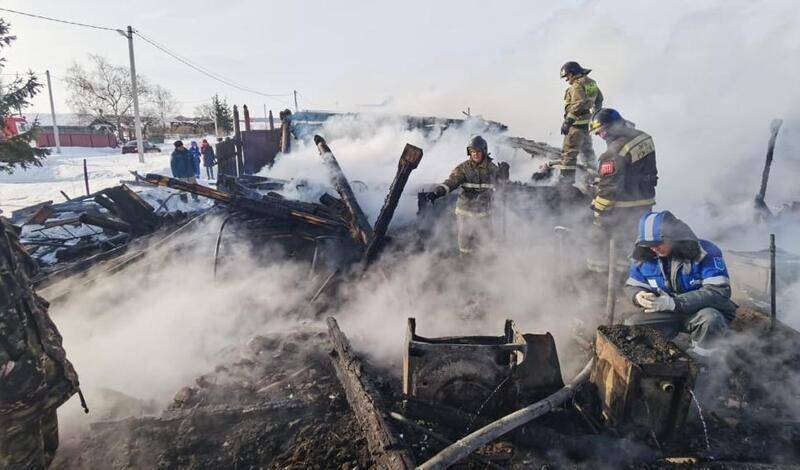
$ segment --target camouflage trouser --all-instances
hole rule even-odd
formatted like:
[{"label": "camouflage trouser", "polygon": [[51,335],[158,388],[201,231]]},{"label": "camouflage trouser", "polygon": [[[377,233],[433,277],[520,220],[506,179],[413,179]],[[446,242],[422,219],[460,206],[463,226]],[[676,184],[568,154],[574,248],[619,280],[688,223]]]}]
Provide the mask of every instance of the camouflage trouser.
[{"label": "camouflage trouser", "polygon": [[46,469],[52,462],[59,444],[58,433],[58,424],[56,410],[55,407],[40,416],[26,419],[17,422],[12,418],[3,423],[4,428],[0,434],[0,468],[18,470],[33,470]]},{"label": "camouflage trouser", "polygon": [[492,223],[489,213],[471,214],[464,211],[457,211],[458,245],[461,256],[469,256],[491,238]]},{"label": "camouflage trouser", "polygon": [[562,149],[562,156],[560,164],[563,172],[572,170],[573,174],[577,163],[578,155],[582,154],[586,165],[595,170],[597,166],[597,161],[593,149],[591,137],[588,130],[588,126],[576,126],[572,125],[569,129],[568,133],[564,137]]},{"label": "camouflage trouser", "polygon": [[614,266],[621,273],[625,273],[621,276],[623,283],[627,278],[627,274],[630,263],[630,259],[638,233],[638,226],[641,216],[650,211],[652,206],[642,206],[629,208],[613,208],[603,213],[595,213],[591,236],[592,246],[590,254],[587,258],[587,266],[590,271],[601,273],[607,273],[609,264],[609,239],[613,236],[615,240],[616,256]]}]

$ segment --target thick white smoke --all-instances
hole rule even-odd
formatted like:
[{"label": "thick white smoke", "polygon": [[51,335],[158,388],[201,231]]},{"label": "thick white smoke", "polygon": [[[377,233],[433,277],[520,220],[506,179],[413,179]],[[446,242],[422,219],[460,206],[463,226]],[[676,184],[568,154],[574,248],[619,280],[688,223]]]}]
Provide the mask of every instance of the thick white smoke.
[{"label": "thick white smoke", "polygon": [[[606,95],[607,102],[655,138],[661,178],[658,189],[659,209],[670,209],[690,223],[701,237],[720,239],[743,250],[764,248],[771,227],[752,225],[751,199],[757,188],[772,117],[796,118],[800,92],[793,84],[800,71],[800,34],[797,3],[791,1],[761,2],[732,1],[651,3],[617,1],[586,1],[578,7],[565,9],[536,31],[520,32],[519,41],[489,64],[464,64],[462,71],[430,69],[420,76],[404,75],[394,109],[414,114],[453,115],[467,103],[475,113],[511,124],[511,133],[558,145],[564,84],[557,77],[561,63],[574,58],[590,69]],[[288,313],[304,302],[306,271],[295,263],[255,264],[247,252],[235,255],[238,268],[221,285],[212,281],[210,268],[215,221],[185,241],[185,249],[143,268],[134,268],[81,291],[79,296],[53,307],[53,315],[65,336],[65,346],[87,387],[113,388],[146,400],[166,401],[176,390],[213,365],[220,351],[255,334],[286,327],[293,321]],[[565,292],[557,282],[559,258],[550,226],[533,226],[522,219],[512,219],[517,230],[492,262],[468,270],[429,254],[406,255],[347,288],[346,302],[336,310],[346,332],[366,351],[382,361],[399,362],[406,317],[417,316],[422,335],[500,332],[504,318],[514,318],[523,331],[552,331],[561,345],[569,334],[570,318],[592,315],[599,299],[594,292]],[[416,205],[415,190],[422,184],[440,182],[465,155],[465,144],[476,128],[450,129],[434,142],[390,119],[341,118],[331,121],[321,130],[350,180],[364,181],[368,188],[357,196],[374,221],[406,141],[423,148],[426,156],[413,174],[394,224],[411,221]],[[797,196],[797,122],[789,120],[779,136],[768,199],[773,206]],[[287,195],[313,200],[328,181],[314,145],[300,144],[292,154],[279,160],[268,176],[310,180],[312,189]],[[535,166],[526,155],[498,145],[498,136],[485,135],[496,158],[511,162],[513,179],[526,179]],[[472,321],[467,303],[472,298],[489,299],[492,315]],[[794,227],[779,233],[779,245],[800,254]],[[800,317],[796,311],[782,311],[783,318]],[[491,35],[492,25],[473,31]],[[606,146],[596,139],[595,148],[599,154]],[[714,217],[705,202],[715,203]]]}]

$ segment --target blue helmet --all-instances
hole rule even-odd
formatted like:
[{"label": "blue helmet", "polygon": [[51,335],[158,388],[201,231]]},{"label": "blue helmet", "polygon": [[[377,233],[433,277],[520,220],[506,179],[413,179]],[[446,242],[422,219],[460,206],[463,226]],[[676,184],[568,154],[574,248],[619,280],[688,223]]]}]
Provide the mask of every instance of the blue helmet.
[{"label": "blue helmet", "polygon": [[697,241],[697,237],[687,224],[674,216],[670,211],[662,211],[660,212],[650,212],[642,216],[639,222],[639,227],[636,245],[644,247],[661,245],[665,240],[680,241]]},{"label": "blue helmet", "polygon": [[602,108],[595,113],[589,125],[591,132],[596,133],[610,125],[619,122],[625,121],[617,110],[610,108]]}]

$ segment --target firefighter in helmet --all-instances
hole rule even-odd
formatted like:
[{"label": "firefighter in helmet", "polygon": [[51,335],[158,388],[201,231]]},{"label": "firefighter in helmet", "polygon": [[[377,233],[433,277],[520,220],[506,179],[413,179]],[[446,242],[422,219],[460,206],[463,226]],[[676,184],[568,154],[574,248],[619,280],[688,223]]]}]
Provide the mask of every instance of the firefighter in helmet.
[{"label": "firefighter in helmet", "polygon": [[570,185],[574,183],[579,153],[583,156],[587,169],[596,170],[596,159],[588,129],[591,116],[602,107],[603,96],[595,81],[588,76],[592,69],[585,69],[576,62],[570,60],[561,67],[560,76],[569,83],[564,98],[564,115],[560,133],[564,136],[561,159],[548,162],[534,175],[534,179],[539,179],[549,174],[553,168],[558,168],[560,172],[559,182]]},{"label": "firefighter in helmet", "polygon": [[[633,243],[641,215],[649,213],[655,202],[655,188],[658,181],[655,149],[652,137],[646,133],[636,129],[615,110],[610,108],[603,108],[594,115],[590,124],[591,131],[601,137],[607,143],[607,149],[599,158],[597,191],[591,205],[594,215],[594,223],[600,250],[589,261],[590,269],[601,272],[606,271],[608,262],[608,239],[613,236],[616,240],[617,252],[622,256]],[[627,259],[621,258],[616,261],[620,269],[627,269]]]},{"label": "firefighter in helmet", "polygon": [[461,192],[458,198],[455,211],[458,229],[458,247],[462,256],[468,256],[475,250],[482,240],[488,238],[491,233],[491,217],[493,196],[498,178],[499,167],[489,155],[487,142],[480,136],[475,136],[470,141],[466,150],[469,158],[457,166],[443,183],[438,185],[434,191],[425,193],[426,199],[433,201],[461,187]]}]

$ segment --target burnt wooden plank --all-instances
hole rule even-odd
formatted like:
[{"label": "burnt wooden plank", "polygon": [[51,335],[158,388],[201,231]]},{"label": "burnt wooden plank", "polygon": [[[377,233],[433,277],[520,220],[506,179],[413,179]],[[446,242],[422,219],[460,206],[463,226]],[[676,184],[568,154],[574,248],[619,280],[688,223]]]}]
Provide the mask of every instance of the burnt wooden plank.
[{"label": "burnt wooden plank", "polygon": [[341,330],[333,317],[329,317],[327,321],[332,349],[331,358],[338,377],[344,389],[351,408],[362,427],[377,468],[393,470],[405,470],[414,468],[414,461],[410,452],[395,435],[388,422],[388,415],[378,390],[365,373],[361,362],[352,351],[349,341]]},{"label": "burnt wooden plank", "polygon": [[356,242],[367,246],[371,241],[373,237],[373,230],[368,221],[366,216],[361,208],[349,183],[331,150],[323,137],[319,135],[314,135],[314,141],[322,158],[322,160],[330,172],[333,184],[346,208],[351,216],[351,233]]},{"label": "burnt wooden plank", "polygon": [[386,233],[399,201],[406,184],[412,171],[416,169],[423,156],[422,149],[407,143],[399,160],[396,175],[391,185],[383,206],[376,221],[373,232],[373,236],[364,254],[364,265],[366,266],[376,258],[384,242]]}]

